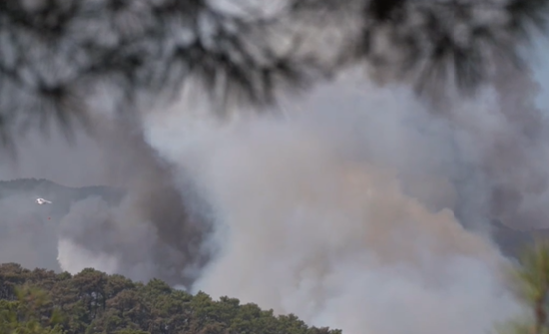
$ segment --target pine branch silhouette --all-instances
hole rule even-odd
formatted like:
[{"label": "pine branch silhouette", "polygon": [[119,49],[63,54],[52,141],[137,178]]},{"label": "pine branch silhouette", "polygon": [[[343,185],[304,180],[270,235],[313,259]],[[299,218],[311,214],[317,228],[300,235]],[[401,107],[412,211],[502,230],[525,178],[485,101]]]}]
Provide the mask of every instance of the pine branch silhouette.
[{"label": "pine branch silhouette", "polygon": [[206,0],[0,0],[0,139],[9,143],[15,132],[46,123],[48,119],[56,119],[68,130],[75,121],[85,122],[89,114],[107,106],[116,112],[139,110],[144,104],[171,100],[190,79],[199,81],[213,97],[225,104],[237,103],[254,106],[259,110],[276,103],[278,94],[285,91],[299,92],[351,65],[367,63],[371,77],[382,82],[411,84],[419,95],[439,94],[440,87],[456,86],[462,94],[472,94],[489,81],[495,58],[511,61],[517,66],[525,66],[520,52],[531,40],[535,30],[546,32],[548,0],[292,0],[274,16],[236,15],[212,6]]}]

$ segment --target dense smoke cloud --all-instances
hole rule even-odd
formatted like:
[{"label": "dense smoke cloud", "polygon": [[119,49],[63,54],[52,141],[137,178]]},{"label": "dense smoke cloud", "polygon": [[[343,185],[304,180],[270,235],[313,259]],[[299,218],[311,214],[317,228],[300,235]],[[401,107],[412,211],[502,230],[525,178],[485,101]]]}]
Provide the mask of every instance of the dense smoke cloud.
[{"label": "dense smoke cloud", "polygon": [[[115,268],[107,271],[121,273],[140,280],[147,280],[157,276],[171,284],[189,285],[197,274],[196,269],[200,268],[208,258],[208,253],[201,248],[202,240],[209,231],[208,222],[191,206],[200,204],[192,192],[192,185],[188,183],[183,185],[174,180],[170,166],[159,158],[156,153],[144,140],[139,128],[133,128],[126,124],[120,124],[113,127],[108,137],[103,137],[105,159],[111,168],[110,175],[112,182],[127,189],[127,194],[119,206],[109,209],[106,203],[96,198],[91,198],[75,204],[60,223],[61,247],[74,243],[88,252],[111,256],[117,264]],[[63,258],[64,251],[60,248],[60,259],[62,267],[76,271],[87,267],[86,260]],[[180,187],[188,189],[184,192],[180,191]],[[66,237],[70,243],[64,243]],[[103,129],[101,135],[106,135]]]},{"label": "dense smoke cloud", "polygon": [[[111,273],[121,273],[133,278],[145,281],[154,277],[162,278],[171,284],[189,285],[208,257],[208,252],[201,248],[202,240],[209,231],[209,225],[206,219],[193,208],[199,208],[201,203],[193,193],[192,184],[188,181],[181,183],[174,180],[170,168],[143,139],[139,128],[122,121],[108,123],[102,120],[97,122],[94,131],[88,136],[80,134],[77,142],[73,142],[73,150],[55,135],[48,143],[41,145],[30,140],[28,146],[20,145],[15,166],[24,164],[22,170],[14,170],[20,174],[13,175],[8,166],[4,170],[7,175],[18,176],[50,177],[64,186],[82,186],[109,185],[112,192],[120,190],[124,194],[122,199],[111,199],[90,187],[89,195],[63,195],[64,189],[58,189],[54,186],[20,189],[12,194],[8,191],[0,202],[2,206],[2,262],[14,261],[30,267],[45,267],[50,269],[77,272],[87,267],[95,267]],[[35,201],[39,196],[53,200],[53,205],[38,206]],[[180,187],[184,187],[186,192],[179,191]],[[65,154],[57,154],[65,148]]]},{"label": "dense smoke cloud", "polygon": [[[446,58],[412,68],[432,70],[421,73],[402,70],[412,59],[416,65],[430,59],[439,44],[464,52],[459,67],[471,60],[486,72],[466,68],[457,84],[476,86],[477,81],[492,83],[473,100],[465,101],[450,94],[440,103],[427,106],[417,101],[409,87],[380,87],[349,78],[318,89],[309,100],[287,106],[283,116],[244,116],[243,109],[232,109],[237,117],[231,121],[221,121],[208,114],[215,105],[189,105],[185,95],[182,102],[167,110],[139,108],[144,122],[101,119],[131,105],[120,92],[127,88],[141,98],[179,85],[146,79],[171,67],[178,83],[183,75],[204,74],[214,88],[231,67],[215,62],[205,67],[197,66],[209,51],[166,34],[158,45],[145,38],[142,30],[127,31],[140,37],[140,48],[132,49],[123,61],[141,59],[143,74],[136,82],[106,83],[85,69],[98,65],[70,59],[68,70],[87,74],[54,76],[59,85],[80,91],[87,79],[98,80],[105,91],[90,93],[93,103],[88,106],[99,113],[94,140],[83,135],[71,157],[64,157],[59,145],[64,141],[55,139],[50,156],[35,145],[24,154],[16,175],[48,177],[62,183],[85,185],[106,184],[122,188],[127,192],[120,202],[112,203],[99,196],[89,196],[73,203],[51,222],[20,232],[35,210],[31,199],[17,197],[2,202],[1,260],[76,272],[88,266],[142,280],[158,277],[196,291],[200,288],[215,296],[228,295],[283,313],[293,312],[312,324],[343,328],[346,334],[379,333],[485,333],[496,322],[520,311],[501,274],[506,263],[490,236],[493,220],[517,227],[548,227],[545,220],[547,189],[547,122],[533,103],[536,86],[528,71],[510,68],[508,62],[495,62],[492,54],[474,54],[490,43],[489,39],[460,39],[475,31],[466,29],[463,35],[451,33],[470,17],[480,29],[514,50],[517,35],[507,29],[518,22],[504,15],[516,1],[485,1],[495,6],[479,12],[469,3],[461,14],[447,20],[448,9],[438,12],[433,2],[411,3],[363,26],[361,10],[351,6],[329,15],[334,21],[309,21],[318,1],[304,1],[286,21],[275,23],[303,37],[327,37],[301,45],[289,63],[298,67],[303,59],[321,68],[366,58],[377,82],[388,82],[429,83],[435,88],[443,81],[422,79],[444,68],[453,53],[442,53]],[[352,45],[368,35],[373,43],[356,54],[339,53],[339,46],[317,56],[314,52],[342,38],[337,28],[348,14],[353,14],[345,30]],[[268,81],[257,80],[253,75],[235,86],[244,100],[269,101]],[[27,93],[10,82],[1,94],[20,97]],[[274,33],[267,40],[280,56],[290,43],[274,43]],[[158,59],[154,50],[161,44],[175,47]],[[416,59],[410,46],[422,42],[428,43]],[[130,6],[114,14],[150,13]],[[84,29],[82,37],[103,42],[94,31]],[[259,70],[264,52],[259,52],[251,67]],[[250,63],[239,63],[234,71],[243,74]],[[407,20],[397,27],[389,19],[401,16]],[[278,65],[276,57],[266,59],[268,68]],[[180,67],[182,54],[195,54]],[[228,87],[224,97],[240,97]],[[44,101],[29,100],[22,109]],[[194,98],[207,100],[205,91]],[[165,23],[182,24],[175,17]],[[349,1],[350,5],[362,5],[363,1]],[[247,49],[230,54],[237,58]],[[210,9],[196,8],[209,16]],[[187,52],[174,52],[177,45]],[[295,68],[287,67],[289,78]],[[53,97],[38,95],[37,100]]]},{"label": "dense smoke cloud", "polygon": [[[212,209],[216,231],[208,241],[221,249],[194,286],[217,296],[228,295],[285,313],[293,312],[313,324],[340,327],[347,333],[419,333],[460,332],[484,333],[496,322],[514,314],[520,310],[503,280],[501,267],[506,263],[490,237],[491,222],[505,213],[492,210],[494,186],[500,176],[485,167],[495,146],[479,140],[506,128],[491,120],[501,118],[496,94],[488,90],[479,101],[450,106],[437,114],[416,101],[405,89],[379,89],[370,84],[346,78],[337,84],[323,87],[306,102],[287,107],[286,117],[247,117],[222,125],[204,116],[193,120],[181,105],[164,114],[151,114],[146,123],[147,138],[169,160],[190,174]],[[510,164],[499,168],[506,174],[514,170]],[[522,162],[524,167],[536,166],[536,160]],[[524,191],[518,183],[510,184],[518,191]],[[540,112],[536,109],[525,109],[525,113]],[[457,118],[467,113],[470,118]]]},{"label": "dense smoke cloud", "polygon": [[549,223],[547,219],[549,212],[546,204],[549,199],[549,176],[547,168],[549,161],[549,121],[545,110],[540,109],[535,103],[535,99],[540,90],[539,85],[532,79],[533,73],[527,69],[520,71],[514,68],[503,67],[495,79],[495,89],[498,95],[499,109],[498,120],[499,126],[487,131],[482,135],[488,144],[483,159],[483,166],[491,182],[493,189],[490,209],[492,213],[508,225],[520,227],[525,229],[536,228],[549,228]]},{"label": "dense smoke cloud", "polygon": [[[515,143],[520,152],[543,153],[541,142],[530,147],[526,141],[506,141],[504,134],[525,140],[527,134],[518,130],[520,122],[508,122],[498,99],[513,101],[532,117],[541,111],[527,104],[529,97],[487,91],[480,101],[462,102],[435,113],[417,101],[407,89],[377,88],[372,84],[344,77],[338,84],[323,86],[305,101],[285,105],[285,116],[245,116],[222,122],[208,113],[209,103],[189,105],[186,99],[169,109],[144,114],[143,130],[124,124],[104,128],[95,142],[100,148],[98,158],[107,168],[102,171],[103,182],[127,188],[127,195],[115,205],[97,196],[75,202],[54,227],[47,249],[57,248],[60,268],[74,272],[89,266],[143,280],[158,276],[172,284],[205,291],[215,296],[228,295],[285,313],[293,312],[314,325],[338,327],[351,334],[367,332],[393,333],[484,332],[497,322],[520,311],[504,281],[501,268],[507,264],[490,238],[491,220],[515,213],[513,205],[497,210],[497,184],[503,180],[516,191],[526,195],[530,189],[524,187],[514,160],[499,160],[496,143]],[[537,168],[537,160],[521,159],[521,169]],[[26,262],[32,265],[44,260],[33,259]]]},{"label": "dense smoke cloud", "polygon": [[[126,181],[124,185],[128,190],[128,194],[119,207],[109,210],[105,202],[93,198],[75,204],[61,222],[61,235],[92,253],[107,254],[116,259],[117,267],[106,271],[121,273],[140,280],[147,280],[154,277],[162,278],[171,284],[189,285],[197,273],[193,270],[193,266],[200,268],[208,256],[201,248],[202,239],[208,231],[208,223],[196,212],[192,210],[193,199],[190,190],[185,193],[179,191],[178,184],[172,177],[169,167],[158,158],[155,153],[144,141],[138,132],[134,135],[128,135],[129,131],[119,131],[114,139],[117,144],[108,156],[110,164],[123,163],[119,170],[126,175],[119,174],[114,178],[120,181]],[[76,263],[70,266],[74,272],[87,267],[86,261],[76,259]],[[75,259],[60,257],[61,264],[69,266],[65,261],[74,263]],[[65,252],[60,248],[60,256]]]}]

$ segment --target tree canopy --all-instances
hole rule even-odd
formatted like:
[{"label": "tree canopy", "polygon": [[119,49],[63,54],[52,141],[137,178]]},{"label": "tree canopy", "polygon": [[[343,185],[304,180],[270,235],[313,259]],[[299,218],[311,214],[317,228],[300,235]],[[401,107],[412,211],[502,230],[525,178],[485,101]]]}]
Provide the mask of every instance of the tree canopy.
[{"label": "tree canopy", "polygon": [[33,334],[85,334],[99,333],[140,334],[150,333],[229,334],[341,334],[341,331],[325,328],[310,327],[294,315],[275,315],[272,310],[263,310],[255,304],[241,304],[238,299],[226,297],[214,300],[206,293],[200,292],[195,295],[179,290],[173,289],[161,280],[154,279],[146,283],[134,282],[120,275],[108,275],[93,269],[85,269],[74,276],[67,273],[56,273],[42,269],[28,270],[17,264],[12,263],[0,265],[0,334],[24,333]]}]

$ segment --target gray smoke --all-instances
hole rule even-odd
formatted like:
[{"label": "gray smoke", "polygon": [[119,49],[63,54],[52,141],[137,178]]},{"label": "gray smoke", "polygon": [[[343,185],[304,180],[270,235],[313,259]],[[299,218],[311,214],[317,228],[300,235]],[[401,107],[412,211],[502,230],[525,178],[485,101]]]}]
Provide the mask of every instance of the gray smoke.
[{"label": "gray smoke", "polygon": [[535,105],[535,99],[540,89],[539,85],[533,79],[533,74],[528,69],[520,71],[515,68],[502,68],[495,80],[495,88],[498,95],[500,129],[483,134],[486,138],[491,140],[490,144],[485,151],[483,167],[488,176],[492,189],[491,213],[498,218],[505,224],[525,229],[549,227],[547,219],[549,212],[546,204],[549,199],[549,177],[547,168],[549,161],[549,125],[546,113]]},{"label": "gray smoke", "polygon": [[[3,158],[0,163],[0,177],[4,180],[11,180],[27,178],[47,179],[62,185],[75,187],[106,184],[105,175],[106,161],[102,160],[101,146],[83,132],[77,131],[72,145],[68,144],[67,140],[62,134],[58,135],[54,125],[50,136],[44,137],[42,132],[34,131],[27,136],[18,140],[18,149],[16,159],[2,152]],[[16,262],[26,267],[33,268],[38,267],[56,270],[62,270],[57,260],[57,248],[59,216],[49,211],[50,207],[37,205],[35,201],[38,197],[48,197],[49,187],[41,187],[34,189],[35,183],[32,189],[14,189],[13,192],[2,190],[2,197],[0,201],[0,262]]]},{"label": "gray smoke", "polygon": [[[221,249],[193,287],[194,291],[203,290],[215,296],[230,295],[282,313],[294,313],[315,325],[342,328],[345,333],[485,333],[495,324],[521,311],[502,275],[502,267],[508,264],[490,238],[491,220],[498,217],[490,210],[496,177],[484,166],[494,146],[478,141],[506,128],[491,120],[502,114],[494,92],[486,92],[480,101],[465,102],[436,114],[421,104],[405,89],[380,89],[369,83],[345,77],[336,84],[324,86],[304,102],[286,105],[284,117],[243,117],[224,124],[206,116],[191,117],[184,102],[165,113],[151,113],[146,121],[147,138],[165,157],[190,175],[211,207],[215,230],[207,244]],[[523,161],[525,166],[533,166],[536,162]]]},{"label": "gray smoke", "polygon": [[[547,122],[533,103],[536,86],[529,72],[494,63],[499,71],[485,73],[492,85],[472,100],[444,99],[444,103],[427,106],[418,102],[408,87],[380,87],[345,76],[335,84],[322,86],[304,101],[284,103],[284,116],[253,116],[236,109],[232,121],[221,122],[209,113],[212,105],[189,105],[186,97],[172,108],[144,113],[143,124],[101,121],[94,140],[84,138],[70,158],[59,152],[45,157],[39,148],[22,160],[18,175],[47,175],[61,182],[116,185],[128,190],[121,203],[114,205],[96,196],[75,203],[57,225],[45,225],[51,236],[37,239],[39,228],[13,242],[0,244],[5,256],[31,264],[51,261],[38,258],[39,249],[50,255],[54,244],[61,269],[75,272],[90,266],[144,281],[155,276],[196,291],[202,289],[214,296],[229,295],[283,313],[295,313],[311,324],[342,328],[346,334],[379,333],[485,333],[497,322],[522,311],[502,276],[502,267],[508,265],[489,235],[494,219],[516,227],[545,226],[547,186]],[[417,36],[435,37],[424,20],[437,6],[415,7],[408,1],[406,25],[381,24],[372,30],[377,36],[370,55],[376,79],[390,83],[401,74],[402,55],[398,41]],[[445,25],[443,31],[452,31],[471,13],[480,26],[503,32],[513,22],[501,17],[508,8],[503,1],[485,16],[468,6],[464,16],[445,22],[446,13],[434,13],[436,23]],[[4,204],[2,210],[14,210],[3,225],[7,241],[26,225],[11,222],[29,213],[28,204],[15,200]],[[340,22],[324,22],[326,40],[307,43],[297,52],[300,59],[330,42],[330,33]],[[334,51],[313,58],[329,67],[345,58]],[[299,24],[286,27],[304,36],[319,36],[315,29],[301,33]],[[347,30],[359,39],[361,32],[356,25],[358,11]],[[116,104],[102,99],[94,108],[116,109]],[[395,55],[384,63],[375,62],[386,55]],[[474,51],[483,45],[465,43]],[[417,83],[414,74],[407,82]],[[26,252],[20,245],[36,250]],[[207,94],[196,94],[199,100]]]},{"label": "gray smoke", "polygon": [[57,240],[56,227],[56,222],[51,220],[43,219],[42,208],[35,204],[33,198],[29,196],[15,195],[0,201],[0,212],[2,216],[0,226],[0,263],[13,262],[19,263],[26,267],[33,268],[40,267],[55,270],[61,269],[57,261],[57,246],[55,240]]},{"label": "gray smoke", "polygon": [[[38,206],[34,201],[37,197],[48,196],[40,191],[17,196],[10,196],[0,201],[2,216],[2,253],[1,262],[18,262],[25,266],[67,270],[74,273],[91,266],[110,272],[120,273],[139,280],[148,280],[156,276],[172,284],[188,285],[192,283],[199,269],[207,260],[209,253],[201,248],[202,240],[210,229],[206,216],[198,213],[201,203],[193,193],[191,183],[186,179],[179,182],[174,179],[171,166],[161,159],[144,140],[140,128],[123,121],[114,121],[99,120],[89,135],[80,132],[72,146],[66,144],[66,139],[54,134],[47,144],[37,142],[30,137],[20,145],[17,160],[3,169],[7,177],[33,177],[48,178],[61,184],[71,186],[108,185],[116,189],[123,189],[126,194],[118,204],[95,195],[82,199],[74,199],[68,210],[47,219],[47,206]],[[115,267],[99,263],[116,263]],[[188,189],[182,193],[181,188]]]},{"label": "gray smoke", "polygon": [[[494,89],[487,89],[477,101],[458,101],[438,111],[419,103],[406,88],[379,88],[348,76],[333,85],[324,86],[303,102],[286,104],[284,117],[246,115],[225,123],[208,114],[208,104],[189,106],[185,99],[168,110],[144,115],[145,138],[157,151],[171,166],[169,179],[184,195],[189,187],[195,191],[191,198],[202,198],[209,206],[191,205],[196,215],[213,219],[213,232],[198,242],[194,254],[214,254],[203,270],[193,264],[177,268],[191,274],[181,281],[196,290],[202,289],[215,296],[230,295],[282,313],[294,313],[313,325],[342,328],[347,333],[483,333],[522,310],[502,278],[502,269],[507,263],[490,237],[491,222],[498,219],[513,226],[536,225],[529,217],[540,216],[543,191],[532,189],[531,184],[543,186],[544,174],[531,171],[542,171],[544,149],[542,113],[532,104],[534,83],[527,72],[514,73],[502,67],[502,77],[494,79]],[[68,238],[59,243],[61,264],[76,271],[85,262],[109,272],[121,272],[140,279],[163,274],[164,267],[155,267],[155,252],[171,244],[156,238],[153,224],[141,224],[131,199],[110,215],[91,214],[104,223],[96,236],[82,224],[64,224]],[[105,213],[105,204],[92,199],[85,205]],[[514,197],[501,197],[502,189],[525,198],[520,206]],[[179,232],[170,235],[183,242],[188,240],[186,234]],[[510,76],[518,87],[504,85]],[[519,108],[525,117],[512,117]],[[192,180],[192,185],[181,183],[177,180]],[[534,124],[538,129],[524,130]],[[91,240],[101,238],[97,246]]]},{"label": "gray smoke", "polygon": [[[145,281],[154,277],[160,278],[171,284],[190,285],[197,273],[194,268],[200,268],[208,258],[208,253],[201,248],[203,239],[209,230],[206,220],[192,209],[193,203],[196,207],[200,203],[193,197],[191,184],[181,184],[174,179],[170,166],[159,158],[156,153],[144,140],[139,128],[133,129],[125,124],[112,127],[112,132],[105,137],[105,125],[101,131],[103,137],[105,160],[109,162],[111,182],[128,190],[128,194],[119,206],[110,209],[106,203],[94,197],[75,204],[60,223],[60,262],[63,267],[74,272],[87,267],[86,261],[64,256],[67,245],[75,245],[92,254],[104,254],[117,263],[115,272],[137,279]],[[185,192],[178,191],[182,188],[189,190]],[[105,267],[105,271],[114,272]]]}]

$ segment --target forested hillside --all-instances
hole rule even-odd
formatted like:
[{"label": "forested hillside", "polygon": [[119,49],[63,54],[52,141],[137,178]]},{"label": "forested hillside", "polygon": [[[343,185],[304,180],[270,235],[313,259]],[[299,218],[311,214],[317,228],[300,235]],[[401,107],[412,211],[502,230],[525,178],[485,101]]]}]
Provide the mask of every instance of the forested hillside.
[{"label": "forested hillside", "polygon": [[147,333],[230,334],[340,334],[339,330],[310,327],[293,315],[275,316],[271,310],[263,310],[254,304],[240,304],[238,299],[223,297],[218,301],[213,300],[208,294],[200,292],[194,296],[186,292],[172,289],[163,281],[155,279],[145,284],[134,282],[120,275],[110,275],[91,269],[86,269],[73,276],[67,273],[56,273],[42,269],[28,270],[17,264],[12,263],[0,265],[0,334],[21,333],[88,333],[124,333],[128,334]]}]

